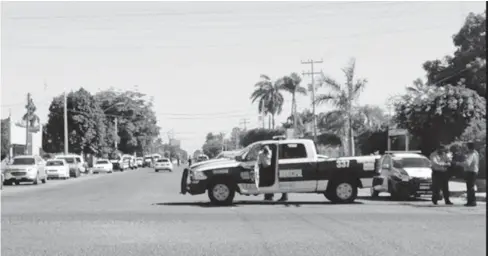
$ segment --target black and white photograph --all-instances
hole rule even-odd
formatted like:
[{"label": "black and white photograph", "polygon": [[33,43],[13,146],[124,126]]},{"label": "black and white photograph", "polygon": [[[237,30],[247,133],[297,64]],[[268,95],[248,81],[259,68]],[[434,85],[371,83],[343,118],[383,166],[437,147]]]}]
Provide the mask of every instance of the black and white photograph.
[{"label": "black and white photograph", "polygon": [[1,229],[0,256],[406,256],[486,256],[486,1],[1,1],[0,5]]}]

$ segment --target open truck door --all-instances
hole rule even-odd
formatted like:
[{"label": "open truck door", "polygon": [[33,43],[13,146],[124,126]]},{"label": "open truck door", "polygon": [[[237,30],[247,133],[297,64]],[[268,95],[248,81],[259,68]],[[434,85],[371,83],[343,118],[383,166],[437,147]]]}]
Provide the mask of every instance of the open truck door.
[{"label": "open truck door", "polygon": [[278,143],[271,144],[266,144],[262,146],[268,146],[271,151],[271,165],[265,168],[259,168],[259,163],[258,165],[259,159],[255,163],[253,172],[254,176],[254,180],[257,190],[261,192],[266,192],[278,190],[279,186],[278,177],[278,162],[279,150]]}]

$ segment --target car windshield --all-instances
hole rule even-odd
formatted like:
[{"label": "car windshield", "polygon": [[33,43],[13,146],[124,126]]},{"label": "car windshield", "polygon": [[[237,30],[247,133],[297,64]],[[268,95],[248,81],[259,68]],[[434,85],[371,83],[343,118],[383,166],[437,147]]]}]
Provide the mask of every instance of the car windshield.
[{"label": "car windshield", "polygon": [[71,164],[75,163],[75,159],[73,158],[67,158],[63,157],[59,159],[64,159],[67,163]]},{"label": "car windshield", "polygon": [[425,158],[419,158],[421,157],[417,158],[409,158],[393,159],[393,161],[394,167],[399,168],[428,168],[431,166],[429,160]]},{"label": "car windshield", "polygon": [[95,163],[97,164],[106,164],[110,163],[106,160],[100,160]]},{"label": "car windshield", "polygon": [[16,158],[14,159],[13,160],[12,165],[34,165],[35,163],[35,159],[33,158]]},{"label": "car windshield", "polygon": [[57,160],[59,161],[47,161],[46,165],[49,166],[63,166],[64,164],[64,162],[62,161]]},{"label": "car windshield", "polygon": [[160,159],[156,162],[161,163],[167,163],[170,161],[167,159]]}]

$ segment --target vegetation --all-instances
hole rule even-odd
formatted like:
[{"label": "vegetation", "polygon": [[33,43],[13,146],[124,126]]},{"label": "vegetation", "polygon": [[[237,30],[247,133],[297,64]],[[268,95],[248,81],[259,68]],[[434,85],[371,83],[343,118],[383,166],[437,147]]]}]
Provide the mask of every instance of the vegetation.
[{"label": "vegetation", "polygon": [[[159,132],[151,102],[144,100],[144,94],[130,91],[122,92],[116,92],[112,90],[105,91],[92,95],[82,88],[75,92],[71,92],[67,96],[68,120],[68,139],[70,152],[92,154],[100,156],[105,156],[115,151],[119,151],[128,154],[138,153],[140,155],[147,153],[154,153],[146,151],[156,142]],[[64,98],[62,94],[52,100],[48,120],[44,130],[43,149],[47,152],[64,152]],[[115,126],[115,119],[117,119],[117,130]],[[114,148],[116,142],[118,146]]]}]

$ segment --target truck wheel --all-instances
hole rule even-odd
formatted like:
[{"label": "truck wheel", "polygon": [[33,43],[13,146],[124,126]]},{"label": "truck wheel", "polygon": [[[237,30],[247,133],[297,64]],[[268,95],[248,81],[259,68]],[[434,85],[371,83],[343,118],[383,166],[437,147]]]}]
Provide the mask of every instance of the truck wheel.
[{"label": "truck wheel", "polygon": [[330,193],[330,198],[333,203],[352,203],[357,197],[358,190],[355,182],[345,180],[343,181],[334,182],[331,188]]},{"label": "truck wheel", "polygon": [[233,199],[235,195],[235,190],[234,186],[230,185],[230,183],[226,181],[218,181],[213,183],[209,186],[208,193],[209,198],[212,204],[219,205],[231,205],[233,201]]}]

